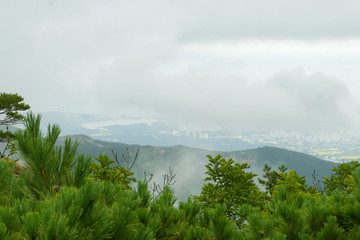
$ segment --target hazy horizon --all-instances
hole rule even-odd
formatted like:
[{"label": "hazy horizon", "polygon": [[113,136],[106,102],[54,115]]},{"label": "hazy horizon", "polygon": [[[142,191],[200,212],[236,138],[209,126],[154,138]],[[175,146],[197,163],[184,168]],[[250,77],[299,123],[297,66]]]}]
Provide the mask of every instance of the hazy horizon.
[{"label": "hazy horizon", "polygon": [[236,131],[241,129],[304,131],[344,131],[360,133],[360,96],[360,70],[357,66],[360,58],[360,31],[358,27],[360,2],[353,0],[345,1],[272,1],[192,1],[170,2],[162,0],[148,1],[70,1],[48,0],[33,2],[22,0],[5,0],[0,2],[0,29],[2,33],[0,40],[0,80],[2,92],[20,93],[35,112],[57,111],[104,115],[132,115],[168,120],[178,125],[193,128],[212,128]]}]

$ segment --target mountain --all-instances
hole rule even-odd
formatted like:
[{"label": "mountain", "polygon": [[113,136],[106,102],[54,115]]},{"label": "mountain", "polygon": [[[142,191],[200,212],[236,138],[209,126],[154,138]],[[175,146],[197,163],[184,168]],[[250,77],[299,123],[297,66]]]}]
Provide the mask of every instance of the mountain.
[{"label": "mountain", "polygon": [[312,155],[319,158],[336,162],[348,161],[360,159],[360,135],[353,132],[335,131],[328,132],[320,131],[316,132],[312,131],[298,131],[274,130],[228,129],[196,128],[189,126],[182,126],[164,119],[160,119],[147,116],[111,115],[102,115],[71,113],[50,112],[44,112],[42,120],[42,129],[46,132],[48,124],[52,124],[56,123],[60,125],[62,130],[62,136],[76,134],[83,134],[102,141],[119,142],[130,144],[135,144],[157,146],[168,146],[181,145],[205,149],[210,149],[222,151],[234,151],[250,149],[267,146],[283,148]]},{"label": "mountain", "polygon": [[[191,194],[199,194],[202,186],[205,175],[207,160],[207,155],[214,155],[220,154],[226,159],[231,158],[240,163],[248,162],[250,166],[249,170],[257,174],[261,177],[265,162],[275,169],[283,163],[290,169],[294,169],[301,175],[306,176],[308,184],[311,185],[313,171],[315,170],[320,179],[331,174],[331,168],[336,166],[337,163],[326,161],[320,159],[306,154],[273,147],[262,147],[254,149],[228,152],[208,150],[177,145],[172,147],[167,147],[134,145],[96,140],[85,135],[72,135],[71,138],[80,140],[79,151],[95,158],[101,153],[113,157],[112,150],[120,156],[128,150],[129,150],[133,157],[137,150],[139,149],[140,154],[135,164],[133,169],[137,178],[144,178],[144,171],[148,174],[154,174],[154,180],[158,183],[162,183],[162,175],[168,172],[170,166],[176,175],[176,182],[174,186],[177,196],[182,199]],[[59,143],[63,142],[65,138],[61,138]]]},{"label": "mountain", "polygon": [[256,169],[261,168],[261,170],[266,162],[271,166],[277,167],[284,163],[289,169],[294,169],[301,175],[307,176],[307,182],[311,183],[313,179],[311,176],[314,170],[320,177],[325,176],[329,176],[331,173],[331,168],[336,166],[338,164],[330,161],[325,161],[313,156],[306,154],[279,148],[267,146],[249,150],[231,152],[223,154],[224,157],[231,157],[241,162],[245,161],[249,162],[250,165]]},{"label": "mountain", "polygon": [[121,142],[128,144],[135,144],[158,146],[172,146],[180,144],[182,145],[193,146],[200,148],[219,149],[227,151],[236,149],[245,149],[257,146],[262,146],[262,144],[244,141],[237,137],[232,136],[229,132],[221,130],[187,129],[189,128],[179,127],[164,120],[157,120],[152,118],[140,117],[132,117],[124,115],[120,116],[106,116],[87,114],[52,112],[44,112],[42,119],[42,129],[46,130],[48,124],[56,123],[60,125],[62,130],[62,136],[75,134],[83,134],[102,141]]}]

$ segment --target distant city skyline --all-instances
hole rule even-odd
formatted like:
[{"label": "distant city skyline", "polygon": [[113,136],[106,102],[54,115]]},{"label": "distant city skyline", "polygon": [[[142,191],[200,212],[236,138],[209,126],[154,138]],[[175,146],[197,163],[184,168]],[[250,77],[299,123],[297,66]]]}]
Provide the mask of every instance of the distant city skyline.
[{"label": "distant city skyline", "polygon": [[95,139],[113,142],[119,142],[127,144],[133,144],[159,146],[165,146],[184,145],[190,147],[200,148],[219,151],[236,151],[255,148],[265,146],[273,146],[286,149],[313,155],[321,159],[337,162],[355,160],[360,159],[360,135],[353,132],[337,131],[310,131],[306,132],[294,131],[273,131],[249,130],[227,131],[219,129],[193,128],[187,128],[183,126],[177,126],[167,121],[125,116],[113,116],[78,114],[54,112],[47,112],[43,113],[42,127],[45,132],[48,124],[59,124],[62,130],[62,136],[84,134]]}]

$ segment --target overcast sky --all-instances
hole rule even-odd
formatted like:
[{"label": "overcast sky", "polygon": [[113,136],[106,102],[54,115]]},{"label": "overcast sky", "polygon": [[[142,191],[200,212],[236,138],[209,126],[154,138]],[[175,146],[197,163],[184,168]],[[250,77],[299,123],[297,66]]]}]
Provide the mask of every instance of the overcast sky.
[{"label": "overcast sky", "polygon": [[360,114],[360,0],[278,0],[224,1],[212,0],[182,1],[160,0],[155,1],[97,0],[0,0],[0,92],[20,93],[32,107],[33,111],[54,111],[103,114],[135,114],[168,119],[182,125],[238,129],[301,129],[305,130],[328,129],[359,130]]}]

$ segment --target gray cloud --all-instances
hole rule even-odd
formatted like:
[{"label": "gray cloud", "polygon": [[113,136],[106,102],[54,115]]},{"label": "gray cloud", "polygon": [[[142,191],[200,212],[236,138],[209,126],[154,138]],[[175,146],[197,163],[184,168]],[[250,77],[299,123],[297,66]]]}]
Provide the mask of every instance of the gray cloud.
[{"label": "gray cloud", "polygon": [[276,86],[289,94],[289,96],[298,103],[292,106],[297,113],[297,116],[310,126],[319,127],[323,126],[335,128],[343,128],[350,124],[350,122],[346,115],[345,106],[351,105],[350,95],[346,85],[339,80],[320,73],[306,73],[302,70],[295,70],[293,71],[284,71],[274,76],[269,82],[269,84]]},{"label": "gray cloud", "polygon": [[[350,99],[346,84],[324,74],[307,74],[301,70],[280,72],[272,77],[268,75],[257,82],[244,71],[249,59],[239,56],[207,56],[184,50],[183,46],[189,43],[239,41],[246,39],[261,41],[271,39],[295,39],[299,41],[322,41],[341,39],[360,38],[360,31],[357,26],[360,16],[357,11],[360,6],[359,1],[282,1],[229,1],[225,3],[217,1],[191,1],[172,2],[159,0],[153,1],[40,1],[36,3],[18,0],[0,1],[0,75],[1,91],[18,92],[37,110],[53,110],[98,113],[118,113],[133,109],[188,124],[237,128],[255,127],[259,128],[286,127],[292,128],[325,126],[336,127],[349,125],[343,105]],[[263,64],[255,67],[259,73],[268,67],[266,61],[260,57]],[[278,64],[272,73],[286,68],[285,64]]]},{"label": "gray cloud", "polygon": [[[121,108],[129,106],[144,110],[175,122],[208,127],[226,127],[234,129],[248,128],[277,129],[345,129],[351,126],[351,122],[348,118],[346,108],[351,108],[351,99],[346,85],[339,80],[320,73],[307,73],[303,70],[299,69],[288,71],[283,71],[275,75],[268,80],[256,83],[250,82],[245,78],[238,75],[224,74],[225,69],[213,68],[211,64],[206,67],[193,69],[181,74],[160,76],[153,73],[138,74],[131,78],[139,80],[115,89],[117,79],[101,77],[104,81],[97,88],[104,93],[99,100],[103,99],[104,103],[111,102]],[[109,76],[126,75],[110,73]]]},{"label": "gray cloud", "polygon": [[335,115],[339,115],[341,102],[349,98],[349,92],[345,85],[340,81],[334,78],[332,78],[320,73],[307,74],[302,70],[295,70],[293,71],[284,71],[277,74],[270,80],[270,84],[274,85],[290,93],[294,98],[298,99],[301,105],[315,114],[325,115],[333,113]]},{"label": "gray cloud", "polygon": [[356,11],[360,4],[359,2],[354,0],[341,2],[335,0],[327,1],[313,1],[309,0],[301,1],[286,1],[282,0],[268,1],[256,0],[254,1],[233,1],[229,2],[209,1],[197,1],[194,6],[190,11],[190,18],[195,19],[187,29],[186,33],[183,38],[190,41],[195,38],[206,41],[222,38],[226,40],[230,39],[237,40],[240,38],[255,38],[276,39],[280,38],[293,39],[309,39],[348,38],[359,37],[359,32],[356,25],[360,18]]}]

